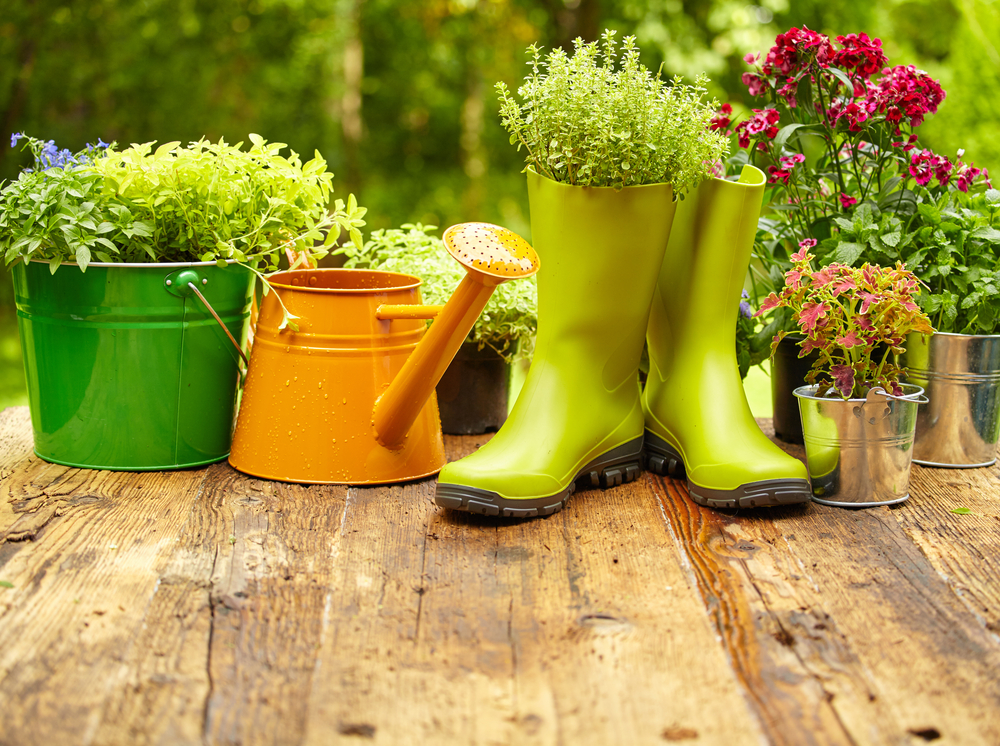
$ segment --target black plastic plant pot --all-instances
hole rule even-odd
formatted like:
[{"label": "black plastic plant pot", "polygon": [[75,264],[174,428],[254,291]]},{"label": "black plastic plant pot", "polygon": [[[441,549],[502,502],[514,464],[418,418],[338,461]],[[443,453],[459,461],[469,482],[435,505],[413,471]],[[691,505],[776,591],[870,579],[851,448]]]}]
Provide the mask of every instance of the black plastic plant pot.
[{"label": "black plastic plant pot", "polygon": [[443,433],[458,435],[482,434],[499,430],[507,418],[510,374],[510,367],[492,348],[477,349],[477,344],[465,342],[436,387]]},{"label": "black plastic plant pot", "polygon": [[784,442],[801,444],[804,442],[798,402],[793,393],[796,388],[805,385],[805,377],[818,357],[818,353],[814,352],[803,358],[798,357],[800,349],[798,343],[805,338],[798,335],[788,335],[780,341],[772,359],[771,370],[771,379],[773,414],[773,421],[776,437]]}]

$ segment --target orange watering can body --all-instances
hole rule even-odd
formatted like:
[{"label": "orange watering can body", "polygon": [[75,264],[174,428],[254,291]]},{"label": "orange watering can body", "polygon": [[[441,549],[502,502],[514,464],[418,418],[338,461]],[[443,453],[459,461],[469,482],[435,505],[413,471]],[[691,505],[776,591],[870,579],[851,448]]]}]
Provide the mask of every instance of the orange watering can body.
[{"label": "orange watering can body", "polygon": [[[418,277],[375,270],[305,269],[282,272],[269,278],[273,291],[263,298],[229,461],[238,471],[268,479],[304,483],[371,484],[414,480],[435,475],[446,462],[434,388],[498,283],[536,271],[537,257],[523,240],[503,229],[487,226],[503,239],[520,242],[515,249],[525,254],[498,271],[468,265],[455,251],[469,250],[465,239],[483,236],[468,229],[455,240],[455,230],[484,223],[453,227],[444,236],[450,252],[471,270],[445,307],[421,305]],[[284,312],[277,296],[297,322],[298,330],[281,328]],[[427,330],[426,319],[437,318]]]}]

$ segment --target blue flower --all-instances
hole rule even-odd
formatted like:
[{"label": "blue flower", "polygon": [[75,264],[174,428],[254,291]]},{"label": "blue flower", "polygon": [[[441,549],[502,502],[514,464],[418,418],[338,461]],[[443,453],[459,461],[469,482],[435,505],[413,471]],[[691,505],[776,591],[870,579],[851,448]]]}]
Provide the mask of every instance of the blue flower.
[{"label": "blue flower", "polygon": [[745,299],[740,301],[739,311],[740,315],[748,319],[753,317],[753,310],[747,299],[750,297],[745,289],[742,292],[742,298]]},{"label": "blue flower", "polygon": [[14,133],[11,135],[10,146],[12,148],[16,147],[18,140],[26,138],[23,132],[21,133]]}]

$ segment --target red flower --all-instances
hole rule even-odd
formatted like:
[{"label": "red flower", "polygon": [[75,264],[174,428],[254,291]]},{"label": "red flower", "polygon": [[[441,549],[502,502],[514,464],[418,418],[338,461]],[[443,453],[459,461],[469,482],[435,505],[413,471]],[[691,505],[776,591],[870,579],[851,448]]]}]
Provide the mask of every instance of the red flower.
[{"label": "red flower", "polygon": [[953,166],[946,157],[937,155],[928,149],[924,149],[918,153],[914,153],[911,157],[911,164],[908,171],[914,178],[917,184],[923,186],[928,184],[931,180],[932,176],[936,178],[942,186],[948,183]]},{"label": "red flower", "polygon": [[731,121],[730,116],[732,113],[732,108],[730,104],[724,103],[720,108],[715,117],[710,120],[709,129],[712,131],[725,130],[729,125]]},{"label": "red flower", "polygon": [[854,197],[849,196],[842,193],[838,196],[842,206],[845,211],[857,203],[858,200]]},{"label": "red flower", "polygon": [[785,33],[777,35],[775,46],[770,49],[762,67],[763,74],[769,76],[776,71],[790,77],[808,65],[812,56],[822,68],[827,66],[834,51],[828,37],[805,28],[800,29],[793,27]]},{"label": "red flower", "polygon": [[843,49],[834,53],[832,61],[835,66],[854,71],[866,79],[880,70],[888,61],[882,50],[880,39],[871,39],[864,32],[860,34],[849,34],[845,36],[838,36],[836,40],[843,45]]},{"label": "red flower", "polygon": [[920,125],[926,113],[936,113],[938,105],[945,99],[945,93],[938,82],[934,80],[926,73],[910,65],[883,69],[883,76],[878,82],[872,100],[876,110],[885,115],[887,121],[898,124],[904,117],[908,119],[912,128]]},{"label": "red flower", "polygon": [[765,80],[761,76],[754,73],[746,72],[741,77],[742,82],[746,85],[751,96],[756,97],[760,96],[765,84]]},{"label": "red flower", "polygon": [[779,131],[777,124],[780,119],[780,113],[773,108],[753,109],[754,115],[736,125],[734,130],[738,135],[740,147],[748,148],[750,144],[750,136],[762,134],[768,139],[773,139]]}]

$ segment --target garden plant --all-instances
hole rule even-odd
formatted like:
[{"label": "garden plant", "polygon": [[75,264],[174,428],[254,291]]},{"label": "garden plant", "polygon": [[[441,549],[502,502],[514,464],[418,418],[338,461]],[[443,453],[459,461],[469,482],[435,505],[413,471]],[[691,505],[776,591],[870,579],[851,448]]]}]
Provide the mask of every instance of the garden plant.
[{"label": "garden plant", "polygon": [[[834,262],[816,271],[812,266],[814,239],[804,239],[792,257],[793,267],[784,274],[784,289],[767,297],[757,315],[776,307],[788,309],[804,339],[800,344],[803,356],[815,350],[819,356],[805,379],[807,383],[818,385],[817,395],[835,394],[845,399],[866,397],[870,389],[877,386],[894,395],[901,395],[900,379],[904,372],[896,364],[893,355],[902,353],[906,336],[911,333],[929,334],[934,331],[927,316],[915,302],[920,283],[913,273],[900,264],[892,268],[865,264],[857,268]],[[772,342],[772,352],[787,332],[779,332]]]}]

